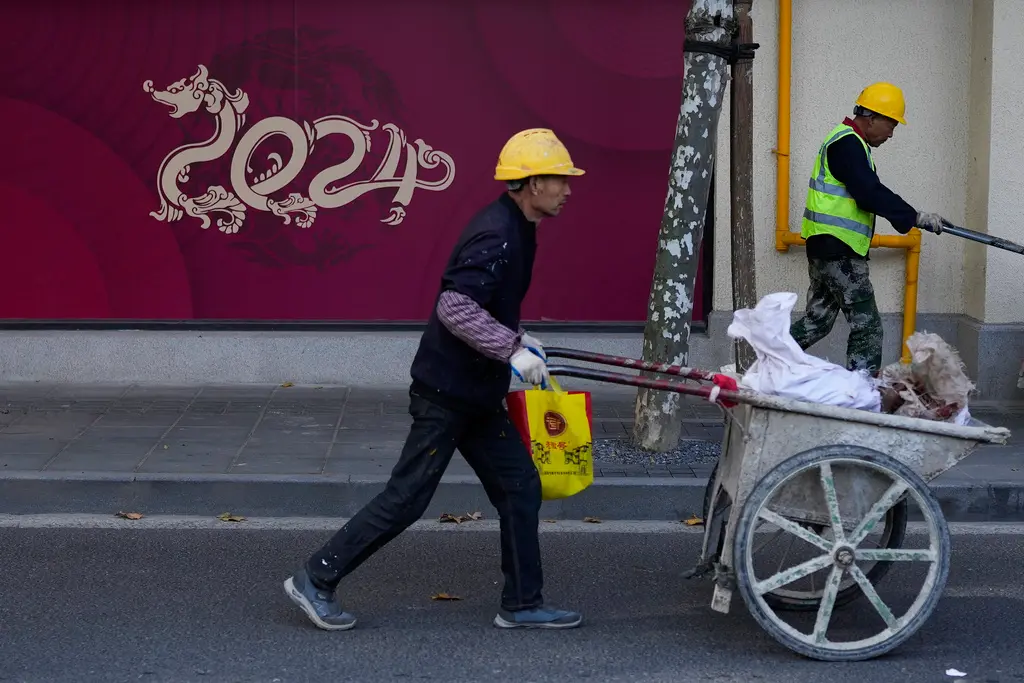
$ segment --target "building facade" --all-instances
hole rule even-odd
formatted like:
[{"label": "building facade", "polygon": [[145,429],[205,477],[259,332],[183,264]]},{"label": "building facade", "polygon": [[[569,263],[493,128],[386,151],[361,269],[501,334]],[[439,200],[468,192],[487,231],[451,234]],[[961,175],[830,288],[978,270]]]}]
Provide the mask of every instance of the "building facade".
[{"label": "building facade", "polygon": [[[0,118],[8,135],[0,178],[8,296],[0,300],[0,368],[7,381],[276,382],[402,385],[450,246],[464,222],[502,189],[491,177],[497,152],[512,132],[534,126],[553,127],[588,174],[576,182],[564,215],[543,225],[535,280],[524,314],[545,342],[639,356],[679,99],[684,8],[672,0],[648,0],[637,10],[624,3],[385,1],[369,4],[318,0],[124,5],[71,4],[44,0],[10,10],[21,29],[0,48]],[[941,213],[957,224],[1024,242],[1024,226],[1013,221],[1020,205],[1011,122],[1019,96],[1011,46],[1024,27],[1011,0],[755,0],[753,13],[755,40],[754,208],[758,293],[807,290],[803,248],[777,250],[778,215],[798,231],[807,177],[821,137],[849,112],[860,88],[886,79],[905,89],[909,124],[875,154],[882,179],[918,208]],[[1024,307],[1013,277],[1024,261],[949,237],[922,236],[915,327],[937,332],[958,346],[987,398],[1015,397]],[[698,281],[691,365],[717,367],[730,361],[728,99],[719,127],[718,168]],[[873,279],[886,320],[886,361],[899,357],[905,299],[905,249],[877,249],[872,255]],[[788,211],[780,212],[777,200],[780,18],[791,34]],[[840,360],[847,332],[841,323],[815,353]]]},{"label": "building facade", "polygon": [[[791,0],[790,120],[788,201],[779,212],[778,148],[780,12],[789,2],[754,2],[755,39],[761,44],[754,62],[754,218],[757,237],[757,294],[788,290],[800,294],[798,309],[804,306],[808,281],[803,247],[779,251],[776,229],[799,231],[808,180],[818,146],[828,131],[850,113],[859,90],[875,80],[899,84],[906,96],[908,125],[898,127],[893,138],[873,153],[881,180],[919,210],[939,213],[955,224],[1024,244],[1024,195],[1019,191],[1021,146],[1014,135],[1015,120],[1024,102],[1024,73],[1015,65],[1014,44],[1024,33],[1024,16],[1013,0],[860,0],[854,4],[837,0]],[[922,234],[916,288],[916,329],[937,333],[959,349],[982,400],[1017,400],[1023,395],[1016,382],[1024,355],[1024,296],[1019,285],[1024,257],[950,236]],[[906,251],[898,247],[871,250],[871,273],[886,332],[884,363],[900,358],[908,275]],[[712,351],[725,348],[718,342],[732,317],[728,239],[729,187],[723,172],[716,187],[714,283],[708,342]],[[833,334],[809,352],[843,363],[847,328],[841,319]],[[719,137],[719,168],[728,168],[728,106],[726,99]],[[894,236],[899,234],[881,218],[876,232]]]}]

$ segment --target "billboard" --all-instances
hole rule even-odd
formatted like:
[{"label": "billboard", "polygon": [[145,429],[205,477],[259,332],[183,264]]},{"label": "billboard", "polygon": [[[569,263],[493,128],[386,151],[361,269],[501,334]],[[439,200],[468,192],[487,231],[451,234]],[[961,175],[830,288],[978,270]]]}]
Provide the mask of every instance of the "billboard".
[{"label": "billboard", "polygon": [[0,129],[5,133],[0,179],[0,225],[7,254],[0,318],[46,320],[423,321],[429,313],[442,267],[457,235],[469,218],[504,189],[492,177],[497,154],[507,137],[526,127],[552,127],[588,175],[573,181],[573,196],[559,217],[541,223],[534,281],[524,312],[527,320],[637,322],[645,318],[680,93],[684,3],[654,0],[635,5],[611,0],[523,0],[514,3],[461,0],[381,0],[371,3],[318,0],[179,0],[85,2],[38,0],[5,6],[11,29],[0,47]]}]

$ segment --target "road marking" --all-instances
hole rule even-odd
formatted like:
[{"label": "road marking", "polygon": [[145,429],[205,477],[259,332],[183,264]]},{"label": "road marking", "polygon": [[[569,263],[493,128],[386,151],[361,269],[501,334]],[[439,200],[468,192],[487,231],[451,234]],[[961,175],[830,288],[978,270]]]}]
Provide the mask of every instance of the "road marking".
[{"label": "road marking", "polygon": [[[263,530],[333,531],[343,526],[348,518],[316,517],[252,517],[240,522],[225,522],[214,516],[162,515],[145,516],[139,520],[127,520],[113,515],[93,514],[44,514],[20,515],[0,514],[0,528],[22,528],[37,529],[50,528],[136,530],[219,530],[230,531]],[[604,520],[597,524],[580,520],[541,521],[539,528],[541,533],[624,533],[701,535],[704,530],[703,526],[688,526],[680,522],[658,521]],[[497,532],[499,528],[497,519],[487,519],[457,523],[441,523],[432,519],[415,522],[409,529],[415,532]],[[1024,535],[1024,523],[992,523],[949,523],[950,533],[954,535]],[[927,531],[922,522],[908,522],[907,535],[921,535]]]},{"label": "road marking", "polygon": [[[128,520],[112,515],[90,514],[52,514],[10,515],[0,515],[0,528],[73,528],[77,529],[202,530],[209,529],[231,531],[258,530],[289,530],[334,531],[345,524],[348,518],[314,517],[248,517],[240,522],[225,522],[214,516],[155,515],[136,520]],[[698,534],[703,532],[703,526],[690,527],[680,522],[658,521],[635,521],[613,520],[595,523],[578,520],[557,520],[552,522],[542,521],[539,526],[541,533],[675,533]],[[409,531],[449,532],[499,532],[499,525],[497,519],[486,519],[457,523],[442,523],[432,519],[418,521],[410,527]]]}]

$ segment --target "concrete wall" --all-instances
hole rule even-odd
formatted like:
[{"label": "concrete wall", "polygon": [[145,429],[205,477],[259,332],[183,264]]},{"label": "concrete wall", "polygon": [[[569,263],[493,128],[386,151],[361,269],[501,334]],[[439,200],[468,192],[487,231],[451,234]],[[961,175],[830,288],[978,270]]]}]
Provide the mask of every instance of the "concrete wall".
[{"label": "concrete wall", "polygon": [[[1016,56],[1024,29],[1024,15],[1017,0],[857,0],[793,0],[789,230],[799,231],[809,172],[822,137],[849,113],[861,88],[880,79],[900,85],[907,99],[907,126],[899,126],[894,137],[874,153],[881,180],[919,210],[938,212],[956,224],[1024,243],[1024,166],[1020,165],[1021,146],[1015,123],[1024,107],[1024,73]],[[948,236],[924,234],[919,277],[917,329],[936,332],[959,349],[982,399],[1011,400],[1024,398],[1016,383],[1024,352],[1024,300],[1020,284],[1024,257]],[[757,295],[779,291],[797,292],[804,306],[808,281],[803,247],[780,253],[774,248],[775,215],[778,13],[775,2],[754,3],[754,39],[761,44],[754,62],[754,216],[757,238]],[[727,325],[731,303],[729,235],[729,100],[725,100],[719,134],[719,171],[716,198],[714,316]],[[871,254],[872,279],[885,322],[885,364],[899,358],[906,258],[902,250],[878,249]],[[840,323],[829,337],[810,352],[841,363],[848,328]],[[896,234],[882,218],[877,227],[881,234]]]},{"label": "concrete wall", "polygon": [[[968,105],[972,3],[961,0],[792,0],[792,53],[790,229],[799,231],[808,178],[818,146],[826,134],[852,111],[857,94],[868,84],[882,79],[899,85],[906,93],[908,126],[899,126],[894,137],[874,153],[881,179],[917,209],[941,213],[956,224],[963,224],[967,197]],[[804,305],[808,281],[803,247],[794,247],[787,254],[775,251],[776,112],[778,65],[778,9],[775,1],[753,3],[754,39],[761,44],[754,62],[754,216],[757,239],[757,295],[786,290],[800,293],[799,308]],[[925,235],[921,261],[919,309],[922,313],[964,313],[963,241]],[[731,310],[729,239],[729,100],[725,100],[719,133],[719,173],[716,181],[715,310]],[[903,310],[904,251],[878,250],[872,254],[872,277],[881,311],[898,312]],[[876,229],[882,234],[898,234],[883,218]]]},{"label": "concrete wall", "polygon": [[[417,332],[146,331],[142,330],[84,331],[0,331],[0,381],[13,382],[130,383],[174,385],[292,382],[296,384],[370,386],[400,389],[409,385],[409,369],[421,335]],[[638,358],[642,353],[642,336],[635,334],[547,334],[542,331],[536,334],[547,346],[564,346]],[[709,367],[728,363],[707,335],[696,335],[693,341],[694,357]],[[568,388],[596,388],[592,382],[568,379],[561,383]],[[605,390],[617,385],[601,385]]]}]

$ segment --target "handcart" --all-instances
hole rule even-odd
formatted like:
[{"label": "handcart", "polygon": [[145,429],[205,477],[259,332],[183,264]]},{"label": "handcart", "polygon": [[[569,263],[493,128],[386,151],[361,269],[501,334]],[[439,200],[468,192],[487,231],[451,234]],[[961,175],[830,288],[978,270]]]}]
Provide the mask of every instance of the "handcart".
[{"label": "handcart", "polygon": [[[972,420],[968,426],[812,403],[719,386],[724,374],[562,348],[546,348],[547,356],[636,370],[638,375],[573,365],[549,364],[550,374],[698,396],[717,404],[727,416],[721,454],[705,496],[703,545],[699,562],[688,576],[714,576],[713,610],[727,614],[736,588],[757,623],[779,643],[806,657],[827,661],[871,660],[896,648],[922,627],[941,597],[949,570],[950,536],[941,508],[927,483],[961,461],[982,443],[1006,443],[1010,431]],[[923,579],[916,595],[899,585],[896,592],[910,604],[900,617],[875,588],[895,564],[920,568]],[[859,622],[878,622],[869,635],[848,640],[830,638],[830,626],[840,617],[837,608],[851,603],[865,597],[875,614],[858,615]],[[803,545],[810,558],[790,568],[773,567],[763,576],[756,555],[768,542],[781,536]],[[908,548],[907,524],[911,499],[919,510],[925,538],[920,547]],[[806,632],[788,623],[784,615],[812,618]],[[828,575],[815,586],[812,577],[819,571]],[[811,577],[811,588],[790,588]],[[682,379],[657,378],[654,373]]]}]

